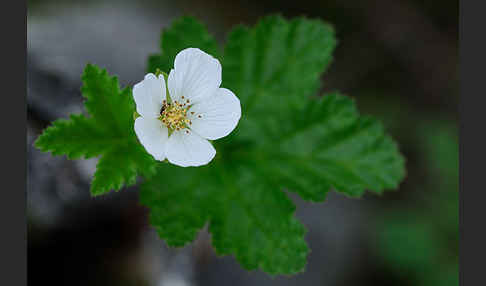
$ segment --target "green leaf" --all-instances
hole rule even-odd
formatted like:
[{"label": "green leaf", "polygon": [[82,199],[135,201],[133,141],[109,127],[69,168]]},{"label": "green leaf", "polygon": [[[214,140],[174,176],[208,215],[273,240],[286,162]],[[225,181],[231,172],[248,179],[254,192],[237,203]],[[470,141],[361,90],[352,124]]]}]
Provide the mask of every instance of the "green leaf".
[{"label": "green leaf", "polygon": [[240,98],[243,116],[248,120],[242,120],[239,125],[239,135],[243,138],[250,140],[255,137],[275,137],[275,132],[280,133],[287,123],[292,121],[287,117],[301,111],[307,104],[309,99],[316,94],[321,84],[320,77],[332,60],[332,53],[336,45],[333,28],[322,21],[299,18],[288,21],[279,16],[270,16],[262,19],[254,28],[238,27],[231,32],[225,50],[223,61],[223,86],[230,89]]},{"label": "green leaf", "polygon": [[131,185],[135,183],[137,174],[151,175],[155,170],[155,162],[151,156],[147,154],[136,138],[133,128],[134,121],[133,116],[134,104],[130,89],[127,88],[120,90],[117,78],[109,76],[106,71],[92,65],[87,65],[82,76],[83,81],[82,94],[86,98],[85,105],[90,117],[82,115],[71,115],[69,120],[61,119],[56,121],[42,133],[36,141],[34,145],[44,152],[50,151],[54,155],[66,155],[69,159],[86,158],[101,156],[94,177],[91,187],[91,194],[96,195],[103,194],[111,190],[119,190],[125,185]]},{"label": "green leaf", "polygon": [[[70,115],[70,120],[62,119],[58,119],[51,124],[35,142],[35,146],[44,152],[52,152],[53,155],[66,155],[68,159],[89,158],[101,155],[106,145],[112,143],[110,138],[103,138],[103,131],[99,129],[97,125],[90,119],[82,115]],[[95,138],[99,140],[92,140]]]},{"label": "green leaf", "polygon": [[[332,94],[313,100],[309,100],[308,106],[287,124],[290,130],[285,132],[274,141],[281,143],[280,152],[284,154],[286,159],[295,164],[286,164],[294,167],[293,174],[298,173],[299,169],[305,171],[307,176],[315,181],[320,179],[323,187],[332,186],[337,191],[350,196],[361,196],[366,189],[376,193],[381,193],[386,189],[395,189],[404,177],[404,159],[400,154],[396,145],[390,137],[386,135],[381,124],[377,121],[369,117],[359,115],[354,104],[350,98],[337,94]],[[305,189],[297,189],[304,199],[321,200],[324,189],[311,196],[305,196]],[[279,165],[284,166],[284,161],[273,166],[277,169]]]},{"label": "green leaf", "polygon": [[[167,164],[160,164],[157,170],[157,175],[146,181],[141,188],[141,202],[150,208],[150,222],[169,246],[182,246],[194,239],[197,233],[208,220],[214,247],[219,255],[234,255],[246,269],[261,269],[271,274],[290,274],[302,271],[305,264],[308,250],[304,237],[305,229],[294,217],[295,206],[284,193],[266,181],[261,181],[252,170],[252,166],[241,162],[234,164],[227,162],[216,162],[208,166],[197,168],[182,168]],[[226,172],[232,169],[236,172]]]},{"label": "green leaf", "polygon": [[138,174],[149,176],[155,172],[155,162],[151,156],[147,154],[141,145],[136,140],[115,146],[105,153],[100,159],[97,165],[91,187],[91,193],[94,195],[99,195],[104,194],[112,190],[119,190],[125,185],[129,186],[136,183],[136,179]]},{"label": "green leaf", "polygon": [[150,72],[155,73],[157,68],[168,73],[173,66],[176,55],[183,49],[191,47],[196,47],[216,57],[219,57],[219,49],[216,41],[208,32],[205,27],[195,19],[190,17],[182,17],[174,22],[169,28],[163,29],[160,42],[161,54],[156,54],[149,56],[147,71]]},{"label": "green leaf", "polygon": [[[359,115],[352,100],[337,94],[320,97],[314,97],[320,86],[320,76],[330,63],[336,42],[332,27],[320,21],[301,18],[288,21],[279,16],[271,16],[263,19],[253,28],[238,27],[230,34],[223,58],[223,87],[230,88],[241,99],[242,113],[238,128],[229,136],[214,142],[218,153],[214,161],[206,166],[197,168],[182,168],[166,164],[158,166],[156,175],[145,181],[141,189],[141,202],[151,209],[150,220],[162,238],[171,246],[181,246],[193,240],[200,229],[208,222],[216,253],[223,255],[233,255],[247,269],[260,269],[271,274],[292,274],[303,271],[309,251],[304,238],[305,228],[294,216],[295,206],[283,190],[294,191],[306,200],[323,201],[331,187],[349,196],[361,196],[366,189],[378,193],[397,186],[404,176],[404,161],[395,144],[376,120]],[[187,36],[183,45],[199,48],[205,43]],[[179,21],[169,30],[171,35],[185,35]],[[172,60],[172,54],[166,55],[168,63]]]},{"label": "green leaf", "polygon": [[[254,170],[264,177],[274,177],[277,186],[296,192],[304,199],[314,201],[323,201],[331,186],[337,191],[352,197],[360,196],[367,190],[377,193],[381,193],[386,189],[395,189],[404,176],[404,159],[400,154],[396,145],[390,137],[385,134],[381,124],[372,118],[359,116],[354,103],[350,98],[337,94],[331,94],[319,98],[309,99],[306,107],[301,111],[286,115],[285,123],[266,129],[266,133],[254,135],[254,139],[259,138],[253,145],[250,151],[248,147],[232,152],[232,160],[242,160],[238,156],[244,157],[255,162]],[[260,126],[273,119],[257,118]],[[231,141],[238,141],[237,137]],[[256,132],[254,127],[251,132]],[[246,121],[252,120],[248,117]]]},{"label": "green leaf", "polygon": [[108,75],[107,71],[99,68],[93,65],[88,64],[86,67],[82,76],[83,85],[81,89],[82,94],[85,99],[84,104],[88,113],[90,114],[98,127],[112,136],[110,137],[121,139],[127,138],[134,134],[133,127],[133,120],[132,115],[135,108],[130,88],[120,89],[117,77]]},{"label": "green leaf", "polygon": [[[168,245],[173,246],[182,246],[195,239],[196,234],[203,226],[208,218],[208,213],[212,207],[210,199],[211,199],[212,190],[206,188],[212,185],[203,184],[205,175],[211,179],[207,166],[196,168],[182,168],[165,163],[162,163],[157,165],[157,176],[146,181],[141,187],[140,196],[140,200],[142,204],[150,207],[150,222],[156,229],[160,237],[165,239]],[[201,181],[194,179],[199,177]]]},{"label": "green leaf", "polygon": [[311,20],[303,18],[298,18],[288,21],[279,16],[270,16],[264,18],[252,29],[240,26],[233,30],[226,45],[223,62],[223,85],[236,93],[241,101],[243,114],[269,113],[268,112],[282,111],[282,107],[296,109],[306,104],[308,97],[314,95],[320,86],[320,76],[330,63],[332,58],[332,53],[336,45],[333,28],[319,20]]},{"label": "green leaf", "polygon": [[304,227],[294,216],[295,206],[285,193],[280,190],[273,177],[262,177],[255,169],[254,162],[250,161],[242,161],[237,165],[232,162],[227,162],[214,166],[215,171],[220,175],[219,184],[214,188],[220,192],[212,195],[220,200],[213,205],[220,207],[213,207],[209,230],[212,234],[213,244],[218,254],[233,255],[247,270],[260,269],[270,274],[295,274],[303,271],[309,250],[304,238],[306,231]]}]

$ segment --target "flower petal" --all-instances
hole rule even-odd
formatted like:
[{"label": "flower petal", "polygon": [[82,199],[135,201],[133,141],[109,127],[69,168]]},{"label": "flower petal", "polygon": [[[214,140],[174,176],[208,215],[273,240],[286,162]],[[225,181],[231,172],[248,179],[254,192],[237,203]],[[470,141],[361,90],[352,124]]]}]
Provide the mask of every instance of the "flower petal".
[{"label": "flower petal", "polygon": [[175,59],[174,68],[170,72],[168,79],[168,87],[171,99],[174,101],[176,100],[181,103],[189,100],[191,104],[197,103],[203,99],[214,94],[221,84],[222,74],[222,70],[220,62],[210,55],[196,48],[187,48],[178,53]]},{"label": "flower petal", "polygon": [[178,131],[174,131],[169,138],[167,143],[166,156],[170,163],[183,167],[204,165],[208,163],[214,158],[216,151],[210,142],[191,131],[187,129],[185,129]]},{"label": "flower petal", "polygon": [[148,73],[142,81],[136,84],[133,89],[133,94],[136,105],[136,109],[139,114],[145,117],[150,118],[156,118],[160,115],[160,111],[162,107],[162,100],[166,98],[166,90],[165,81],[163,75],[161,75],[157,78],[153,73]]},{"label": "flower petal", "polygon": [[240,102],[233,92],[225,88],[219,88],[214,95],[205,100],[195,104],[189,109],[188,116],[192,123],[190,126],[191,129],[204,138],[214,140],[227,136],[236,126],[241,116],[241,109]]},{"label": "flower petal", "polygon": [[164,124],[158,119],[150,118],[138,117],[135,121],[134,127],[136,135],[141,143],[145,148],[147,152],[153,156],[156,160],[163,161],[166,156],[165,152],[168,139],[168,130]]}]

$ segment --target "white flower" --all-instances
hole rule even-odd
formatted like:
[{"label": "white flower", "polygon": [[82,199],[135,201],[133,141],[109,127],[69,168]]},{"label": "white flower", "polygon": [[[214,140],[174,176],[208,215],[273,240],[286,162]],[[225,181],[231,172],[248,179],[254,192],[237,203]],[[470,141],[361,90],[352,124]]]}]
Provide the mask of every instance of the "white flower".
[{"label": "white flower", "polygon": [[213,159],[216,153],[215,149],[208,140],[215,140],[228,135],[236,126],[241,116],[240,100],[230,90],[220,87],[222,75],[222,69],[219,61],[208,54],[196,48],[188,48],[178,53],[175,59],[174,68],[170,72],[167,79],[168,95],[166,93],[166,85],[163,75],[157,76],[151,73],[147,74],[143,80],[134,86],[133,93],[137,111],[140,116],[135,121],[134,128],[138,138],[147,151],[157,160],[163,161],[166,157],[170,163],[184,167],[205,165]]}]

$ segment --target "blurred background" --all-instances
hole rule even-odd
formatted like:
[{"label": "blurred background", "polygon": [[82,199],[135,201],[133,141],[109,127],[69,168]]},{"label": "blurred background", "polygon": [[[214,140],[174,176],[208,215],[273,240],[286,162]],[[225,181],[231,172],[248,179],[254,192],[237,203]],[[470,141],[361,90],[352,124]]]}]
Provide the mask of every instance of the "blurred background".
[{"label": "blurred background", "polygon": [[[127,285],[186,286],[209,285],[327,285],[331,286],[362,285],[458,285],[458,233],[459,213],[458,190],[458,0],[301,0],[297,1],[245,0],[226,1],[220,0],[137,1],[93,0],[29,0],[28,5],[28,94],[28,178],[27,199],[28,221],[28,285]],[[148,54],[159,52],[160,30],[181,15],[194,15],[207,25],[210,32],[222,43],[232,26],[240,23],[252,25],[262,16],[275,11],[289,17],[304,15],[322,19],[334,24],[339,42],[331,68],[323,77],[323,91],[339,89],[356,100],[361,113],[378,117],[397,141],[407,160],[407,176],[398,190],[379,196],[367,194],[361,199],[350,199],[332,192],[324,204],[312,204],[296,199],[297,215],[309,230],[306,237],[311,250],[305,272],[291,277],[271,277],[259,271],[247,272],[231,257],[217,257],[211,247],[209,234],[204,229],[193,244],[181,249],[168,249],[148,224],[147,209],[139,205],[137,187],[93,199],[89,194],[89,185],[97,160],[71,161],[40,152],[31,145],[42,130],[54,120],[82,110],[80,75],[87,62],[94,63],[119,76],[122,85],[132,85],[143,78]]]}]

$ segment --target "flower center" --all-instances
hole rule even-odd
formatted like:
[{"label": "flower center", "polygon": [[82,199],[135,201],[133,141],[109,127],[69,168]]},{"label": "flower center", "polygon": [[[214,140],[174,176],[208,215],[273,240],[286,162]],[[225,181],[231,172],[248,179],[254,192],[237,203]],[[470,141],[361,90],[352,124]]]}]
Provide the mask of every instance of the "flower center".
[{"label": "flower center", "polygon": [[161,109],[159,119],[165,124],[168,129],[172,130],[176,130],[178,131],[185,128],[192,123],[186,116],[189,106],[186,105],[186,103],[179,103],[178,101],[174,101],[170,103],[164,100],[163,105]]}]

